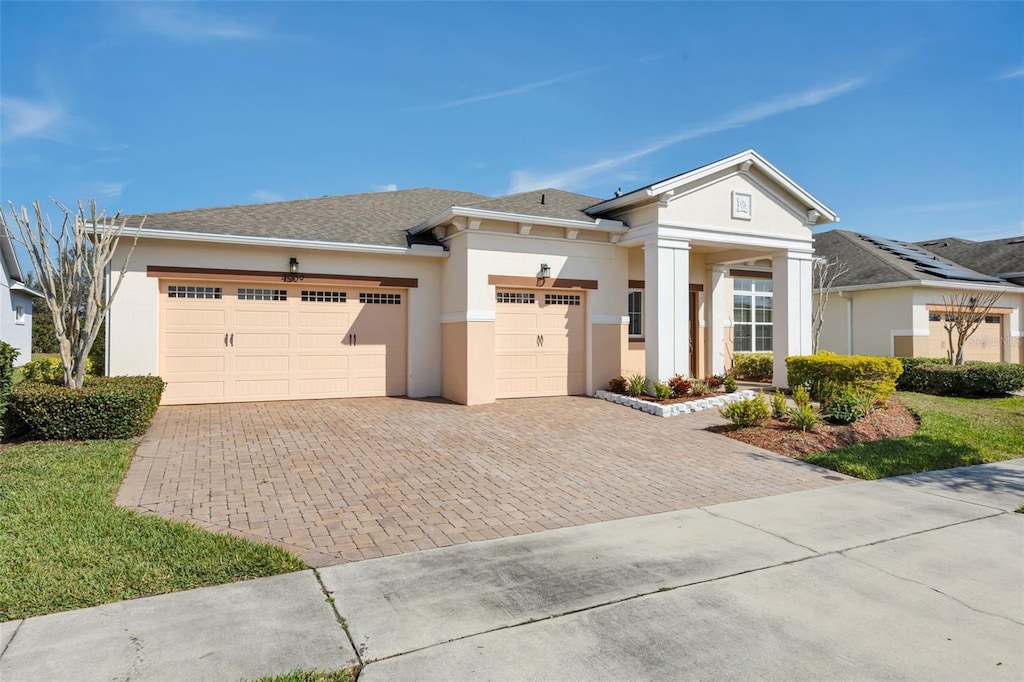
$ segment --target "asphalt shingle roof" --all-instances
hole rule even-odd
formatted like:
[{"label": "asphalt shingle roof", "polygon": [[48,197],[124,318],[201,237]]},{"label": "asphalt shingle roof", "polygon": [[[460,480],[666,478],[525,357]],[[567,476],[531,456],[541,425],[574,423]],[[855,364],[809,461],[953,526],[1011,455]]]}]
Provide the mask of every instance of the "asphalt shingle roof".
[{"label": "asphalt shingle roof", "polygon": [[996,276],[1012,273],[1024,272],[1024,236],[978,242],[952,237],[930,240],[916,243],[936,254],[977,271]]},{"label": "asphalt shingle roof", "polygon": [[[347,195],[260,204],[207,208],[147,214],[144,228],[187,232],[406,247],[409,242],[406,231],[425,220],[454,205],[465,205],[487,200],[486,196],[473,193],[426,188],[397,191]],[[141,216],[129,216],[129,225],[137,224]]]},{"label": "asphalt shingle roof", "polygon": [[587,208],[603,201],[602,199],[551,188],[509,195],[461,205],[487,210],[559,219],[579,220],[594,223],[595,219],[584,212]]},{"label": "asphalt shingle roof", "polygon": [[[815,255],[827,258],[837,258],[849,268],[848,272],[838,278],[835,283],[836,287],[891,283],[922,280],[943,282],[951,280],[915,268],[914,264],[895,255],[862,238],[861,234],[835,229],[815,235]],[[942,261],[953,262],[950,259],[918,245],[910,245],[937,256]],[[954,263],[969,269],[966,263]],[[990,274],[975,270],[978,274]]]}]

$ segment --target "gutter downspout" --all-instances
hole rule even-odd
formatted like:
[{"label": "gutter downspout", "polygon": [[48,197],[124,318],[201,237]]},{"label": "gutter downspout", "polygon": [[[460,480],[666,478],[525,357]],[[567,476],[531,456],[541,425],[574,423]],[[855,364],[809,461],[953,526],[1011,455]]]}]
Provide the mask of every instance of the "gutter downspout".
[{"label": "gutter downspout", "polygon": [[847,304],[847,355],[853,355],[853,299],[841,290],[837,292],[840,298],[844,299]]}]

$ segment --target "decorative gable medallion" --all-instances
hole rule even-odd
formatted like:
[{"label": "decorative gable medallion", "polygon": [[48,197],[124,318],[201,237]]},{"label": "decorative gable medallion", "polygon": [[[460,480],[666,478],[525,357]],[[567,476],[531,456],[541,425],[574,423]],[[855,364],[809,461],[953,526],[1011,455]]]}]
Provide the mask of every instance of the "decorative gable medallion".
[{"label": "decorative gable medallion", "polygon": [[752,194],[734,191],[732,193],[732,219],[752,220]]}]

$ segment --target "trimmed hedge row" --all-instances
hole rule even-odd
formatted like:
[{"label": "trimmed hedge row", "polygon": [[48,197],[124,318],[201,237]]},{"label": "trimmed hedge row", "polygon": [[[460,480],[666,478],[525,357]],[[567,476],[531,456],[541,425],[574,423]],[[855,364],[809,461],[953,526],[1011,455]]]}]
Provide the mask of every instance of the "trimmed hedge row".
[{"label": "trimmed hedge row", "polygon": [[129,438],[142,435],[148,427],[159,404],[165,385],[164,380],[154,376],[136,376],[132,377],[88,377],[82,389],[73,389],[41,383],[23,383],[13,389],[10,399],[8,421],[11,427],[33,439],[46,440],[84,440]]},{"label": "trimmed hedge row", "polygon": [[1024,389],[1024,365],[1007,363],[970,362],[964,365],[955,366],[943,361],[920,362],[921,358],[903,359],[905,371],[899,382],[900,390],[941,395],[967,397],[997,397]]},{"label": "trimmed hedge row", "polygon": [[858,389],[869,392],[875,402],[883,402],[895,394],[897,380],[903,372],[903,366],[898,359],[890,357],[840,355],[827,351],[821,351],[815,355],[805,356],[793,356],[786,359],[789,386],[794,387],[800,385],[808,386],[813,393],[827,382],[843,385],[851,385]]},{"label": "trimmed hedge row", "polygon": [[0,437],[4,436],[4,416],[7,410],[13,385],[14,374],[13,363],[20,353],[15,348],[4,342],[0,341]]},{"label": "trimmed hedge row", "polygon": [[773,353],[739,353],[734,356],[733,375],[740,379],[755,381],[770,381],[773,376]]}]

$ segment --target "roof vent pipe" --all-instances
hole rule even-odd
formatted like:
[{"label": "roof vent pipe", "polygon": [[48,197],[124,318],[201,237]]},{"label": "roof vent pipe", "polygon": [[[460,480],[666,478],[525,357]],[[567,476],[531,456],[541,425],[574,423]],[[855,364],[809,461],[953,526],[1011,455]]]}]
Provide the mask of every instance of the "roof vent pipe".
[{"label": "roof vent pipe", "polygon": [[546,194],[542,193],[540,202],[543,206],[545,203],[545,195]]}]

